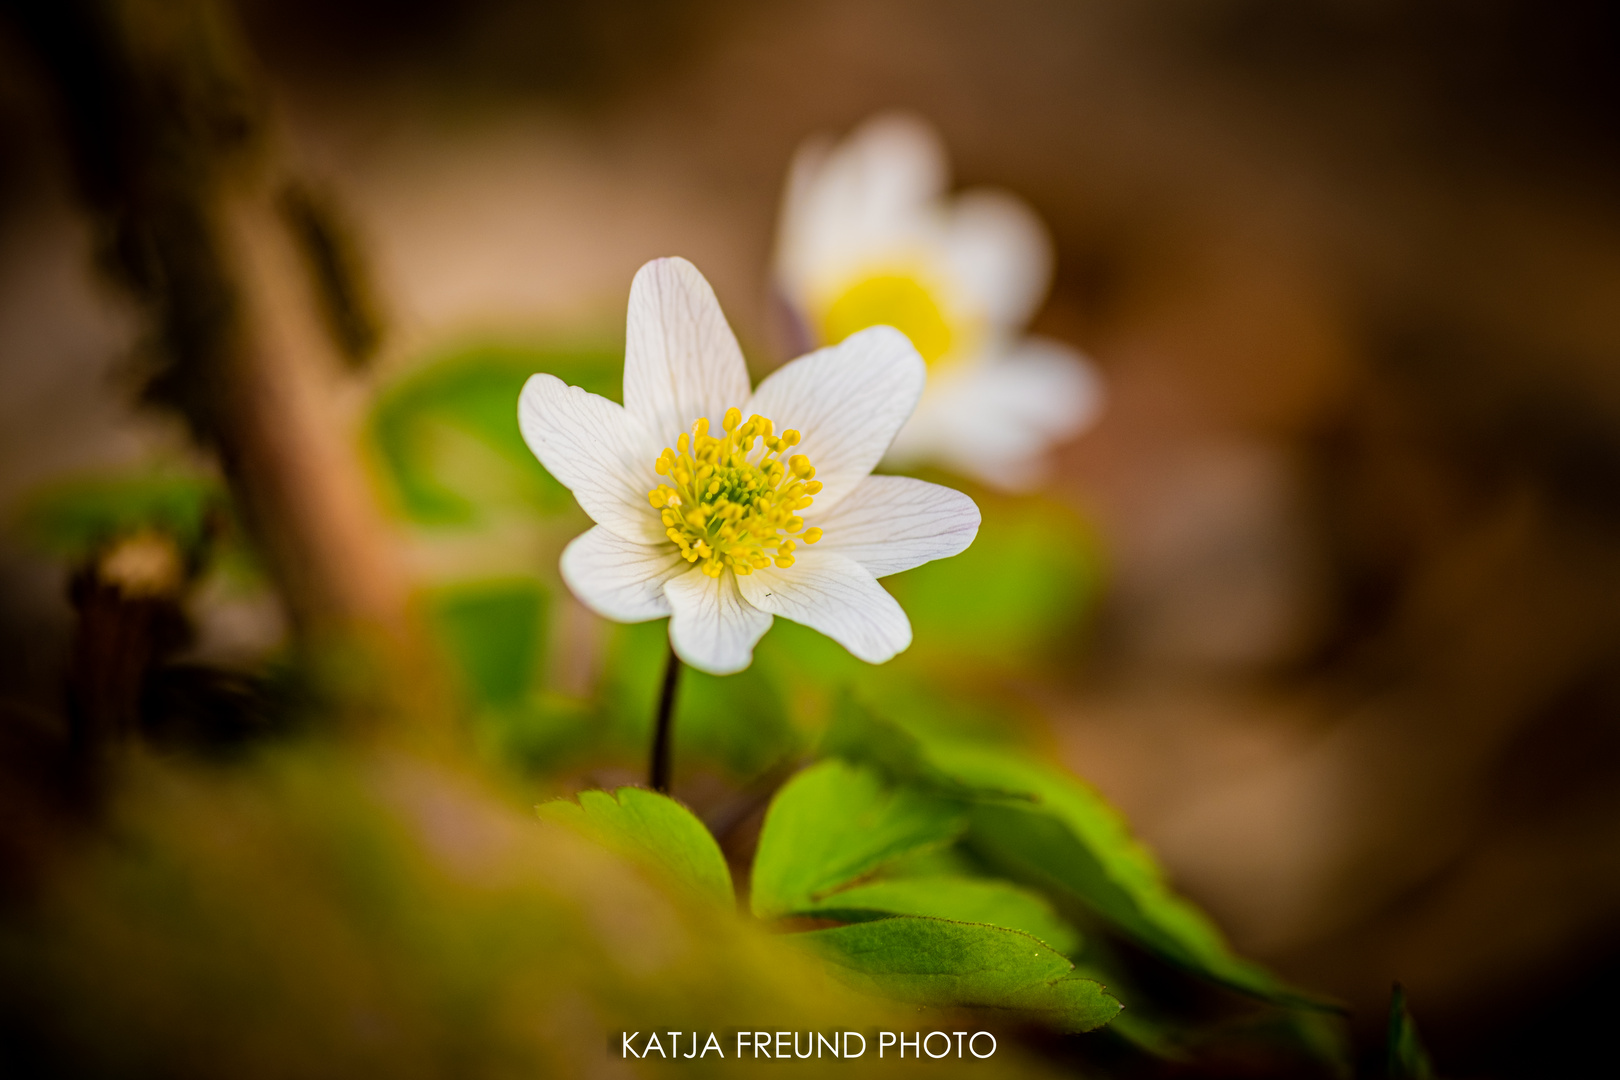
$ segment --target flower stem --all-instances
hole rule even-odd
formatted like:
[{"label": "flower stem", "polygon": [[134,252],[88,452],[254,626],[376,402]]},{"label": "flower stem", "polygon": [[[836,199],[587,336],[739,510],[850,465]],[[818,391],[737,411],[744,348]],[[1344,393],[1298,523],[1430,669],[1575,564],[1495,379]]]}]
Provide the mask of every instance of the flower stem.
[{"label": "flower stem", "polygon": [[671,772],[672,727],[674,704],[678,687],[681,663],[672,646],[667,661],[656,717],[649,772],[649,785],[657,792],[667,794],[670,786]]}]

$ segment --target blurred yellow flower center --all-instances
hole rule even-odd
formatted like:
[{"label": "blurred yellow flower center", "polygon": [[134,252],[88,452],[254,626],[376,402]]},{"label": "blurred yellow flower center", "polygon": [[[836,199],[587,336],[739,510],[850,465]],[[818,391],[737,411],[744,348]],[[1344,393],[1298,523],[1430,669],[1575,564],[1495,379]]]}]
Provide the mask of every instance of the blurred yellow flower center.
[{"label": "blurred yellow flower center", "polygon": [[901,274],[888,274],[865,278],[838,295],[826,309],[822,322],[824,340],[834,345],[857,331],[876,325],[890,325],[906,334],[926,362],[931,365],[947,354],[952,344],[952,330],[932,293],[914,277]]},{"label": "blurred yellow flower center", "polygon": [[756,414],[743,424],[739,408],[731,408],[725,413],[723,437],[710,436],[707,419],[698,419],[690,434],[681,433],[674,448],[666,448],[654,464],[658,475],[670,478],[647,493],[651,505],[659,511],[669,539],[678,546],[687,562],[700,564],[705,574],[717,578],[726,567],[743,576],[773,565],[782,568],[792,566],[798,539],[811,545],[821,538],[821,528],[806,528],[801,514],[822,488],[806,455],[781,456],[801,440],[800,432],[790,429],[776,437],[772,420]]}]

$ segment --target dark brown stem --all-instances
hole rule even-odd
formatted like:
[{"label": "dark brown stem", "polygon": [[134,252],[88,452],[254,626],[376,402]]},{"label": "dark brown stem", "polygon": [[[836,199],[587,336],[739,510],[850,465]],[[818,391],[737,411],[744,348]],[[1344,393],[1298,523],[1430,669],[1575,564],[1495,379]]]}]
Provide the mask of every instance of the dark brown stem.
[{"label": "dark brown stem", "polygon": [[649,782],[653,790],[665,794],[669,793],[671,777],[672,726],[674,707],[682,664],[672,647],[667,662],[656,717],[649,772]]},{"label": "dark brown stem", "polygon": [[[433,728],[444,723],[433,663],[409,612],[409,575],[332,399],[340,359],[321,318],[322,296],[336,289],[352,309],[365,294],[345,277],[355,261],[336,249],[330,224],[312,202],[289,231],[287,168],[279,164],[270,99],[225,0],[165,0],[161,5],[120,0],[61,0],[52,4],[18,4],[25,37],[57,95],[84,205],[91,216],[103,263],[144,311],[148,400],[179,412],[200,443],[216,451],[236,504],[286,604],[295,632],[313,656],[331,656],[335,641],[368,667],[366,679],[331,680],[334,692],[380,717],[383,710]],[[344,348],[370,349],[374,328],[352,321]],[[313,232],[330,250],[309,251]]]}]

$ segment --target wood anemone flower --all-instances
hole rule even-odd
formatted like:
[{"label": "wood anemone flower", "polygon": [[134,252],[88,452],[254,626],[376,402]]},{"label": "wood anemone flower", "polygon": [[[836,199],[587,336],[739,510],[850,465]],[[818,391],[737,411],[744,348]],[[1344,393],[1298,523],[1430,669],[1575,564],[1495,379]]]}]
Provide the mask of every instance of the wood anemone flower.
[{"label": "wood anemone flower", "polygon": [[1024,202],[1004,192],[979,188],[948,198],[945,150],[933,128],[906,114],[883,114],[868,121],[840,143],[811,139],[795,156],[783,204],[775,260],[778,285],[808,344],[833,344],[868,326],[889,324],[907,333],[929,366],[928,387],[912,419],[899,434],[885,462],[900,466],[932,461],[1002,489],[1026,488],[1043,478],[1046,450],[1090,426],[1102,404],[1102,378],[1082,355],[1060,342],[1026,335],[1023,329],[1045,296],[1051,276],[1051,244],[1043,224]]},{"label": "wood anemone flower", "polygon": [[568,545],[561,559],[562,576],[579,600],[606,618],[630,623],[669,616],[671,646],[683,662],[716,675],[746,669],[755,645],[777,614],[826,634],[865,662],[882,663],[910,645],[910,620],[876,579],[964,550],[976,535],[981,515],[972,500],[960,492],[911,478],[870,475],[923,395],[927,366],[906,336],[889,326],[874,327],[786,364],[751,389],[742,354],[707,281],[684,259],[651,261],[638,272],[631,287],[622,406],[543,373],[533,376],[522,390],[518,416],[528,446],[597,524]]}]

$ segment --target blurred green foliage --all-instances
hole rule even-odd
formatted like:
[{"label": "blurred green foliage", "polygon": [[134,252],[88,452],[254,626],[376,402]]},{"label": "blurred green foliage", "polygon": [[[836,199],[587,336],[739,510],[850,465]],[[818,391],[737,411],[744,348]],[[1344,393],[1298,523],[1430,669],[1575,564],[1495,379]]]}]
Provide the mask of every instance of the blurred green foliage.
[{"label": "blurred green foliage", "polygon": [[[786,943],[683,891],[662,889],[623,859],[525,815],[506,794],[459,767],[390,750],[344,753],[325,743],[304,742],[228,770],[136,757],[125,763],[105,827],[117,841],[63,844],[25,902],[10,904],[0,927],[0,1073],[21,1076],[483,1077],[693,1074],[690,1060],[617,1061],[621,1031],[720,1031],[728,1068],[736,1057],[729,1030],[910,1030],[916,1016],[842,989]],[[811,1060],[796,1063],[797,1073],[986,1076],[1046,1076],[1009,1046],[990,1061]],[[655,807],[647,821],[677,836]]]},{"label": "blurred green foliage", "polygon": [[1100,583],[1100,553],[1093,533],[1072,509],[1040,498],[1011,498],[974,491],[984,519],[972,545],[958,556],[929,563],[886,580],[914,625],[913,664],[1031,667],[1052,660],[1054,649],[1091,609]]},{"label": "blurred green foliage", "polygon": [[521,702],[536,684],[543,648],[550,597],[544,586],[532,577],[460,582],[430,590],[426,598],[430,622],[463,679],[470,698],[481,705],[507,708]]},{"label": "blurred green foliage", "polygon": [[569,492],[545,471],[524,443],[517,420],[517,403],[523,383],[536,372],[548,372],[599,394],[618,399],[621,354],[600,348],[544,349],[507,345],[481,344],[449,351],[382,391],[370,416],[369,439],[390,501],[409,522],[430,526],[465,526],[477,524],[491,503],[521,505],[543,515],[560,513],[573,505]]},{"label": "blurred green foliage", "polygon": [[[719,677],[689,668],[683,671],[674,714],[675,754],[678,768],[707,764],[736,780],[748,779],[801,750],[807,741],[791,720],[782,687],[763,670],[752,666],[733,676]],[[601,696],[607,719],[620,744],[642,754],[648,744],[665,661],[669,652],[667,622],[661,621],[614,627],[608,652]]]},{"label": "blurred green foliage", "polygon": [[23,502],[16,517],[19,533],[36,548],[71,563],[81,562],[115,539],[143,530],[157,531],[174,539],[188,556],[196,557],[209,537],[228,517],[228,500],[222,486],[211,477],[170,470],[108,472],[60,481],[38,491]]},{"label": "blurred green foliage", "polygon": [[1388,1022],[1386,1067],[1389,1080],[1433,1080],[1435,1074],[1430,1060],[1419,1036],[1416,1024],[1408,1006],[1404,988],[1398,982],[1392,989]]}]

